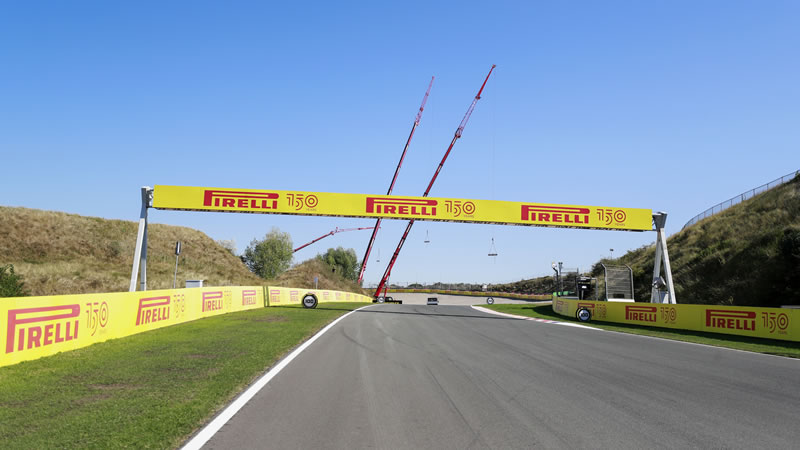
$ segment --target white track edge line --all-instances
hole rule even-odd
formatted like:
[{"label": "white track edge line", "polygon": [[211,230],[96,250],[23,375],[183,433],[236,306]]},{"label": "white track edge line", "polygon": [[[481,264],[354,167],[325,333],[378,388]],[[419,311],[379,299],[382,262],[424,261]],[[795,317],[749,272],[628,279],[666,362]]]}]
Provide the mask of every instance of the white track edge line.
[{"label": "white track edge line", "polygon": [[524,320],[534,321],[542,323],[548,323],[558,325],[568,326],[573,327],[601,331],[607,331],[602,329],[588,326],[580,324],[577,324],[546,319],[542,319],[499,312],[495,311],[485,308],[479,306],[471,305],[472,308],[477,310],[483,312],[491,314]]},{"label": "white track edge line", "polygon": [[471,305],[471,308],[482,312],[500,316],[503,316],[516,319],[524,320],[528,318],[528,317],[499,312],[495,311],[485,308],[479,306]]},{"label": "white track edge line", "polygon": [[282,370],[303,351],[340,321],[355,312],[373,305],[368,305],[349,312],[338,318],[329,324],[289,354],[289,355],[274,366],[238,397],[180,449],[182,450],[199,450],[243,407],[265,386]]},{"label": "white track edge line", "polygon": [[[777,355],[748,350],[744,350],[709,344],[699,343],[656,336],[652,336],[625,332],[613,330],[608,330],[590,327],[583,325],[552,321],[551,323],[577,327],[583,327],[601,331],[609,332],[632,337],[655,339],[669,342],[699,346],[710,348],[719,349],[743,353],[774,357],[798,361],[798,358],[788,357],[790,356]],[[471,307],[484,312],[516,318],[530,320],[537,320],[526,316],[519,316],[505,313],[501,313],[477,306],[472,305]]]}]

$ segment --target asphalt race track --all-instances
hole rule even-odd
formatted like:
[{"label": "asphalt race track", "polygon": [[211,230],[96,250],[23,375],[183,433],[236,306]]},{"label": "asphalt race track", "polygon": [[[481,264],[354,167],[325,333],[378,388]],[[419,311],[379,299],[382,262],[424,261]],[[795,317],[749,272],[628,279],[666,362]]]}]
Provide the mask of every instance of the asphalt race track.
[{"label": "asphalt race track", "polygon": [[[471,305],[486,304],[486,299],[490,296],[483,296],[477,297],[440,294],[414,293],[390,293],[389,296],[396,300],[402,300],[404,305],[426,305],[428,297],[436,297],[441,305],[462,305],[467,306]],[[538,304],[551,303],[551,301],[538,301],[520,300],[493,296],[494,303],[499,304]]]},{"label": "asphalt race track", "polygon": [[800,447],[800,361],[790,359],[596,330],[494,316],[463,306],[383,305],[372,306],[346,317],[290,363],[207,443],[205,448],[456,448],[793,448]]}]

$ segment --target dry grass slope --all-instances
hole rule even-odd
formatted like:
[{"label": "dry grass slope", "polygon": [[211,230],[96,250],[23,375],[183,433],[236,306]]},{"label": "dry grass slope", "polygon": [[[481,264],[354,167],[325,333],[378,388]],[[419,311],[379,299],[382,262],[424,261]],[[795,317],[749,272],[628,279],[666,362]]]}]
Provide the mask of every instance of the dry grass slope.
[{"label": "dry grass slope", "polygon": [[[13,264],[17,273],[24,277],[25,286],[31,295],[50,295],[124,291],[128,290],[138,223],[130,221],[112,220],[24,208],[0,206],[0,265]],[[172,288],[175,261],[174,250],[175,241],[181,240],[182,244],[177,283],[178,288],[185,285],[185,280],[202,279],[208,286],[241,285],[277,285],[287,287],[314,288],[314,276],[319,278],[318,288],[367,294],[354,283],[335,274],[321,261],[314,259],[299,264],[274,280],[264,280],[250,272],[239,259],[202,232],[189,228],[150,223],[148,231],[148,289]]]},{"label": "dry grass slope", "polygon": [[314,277],[318,277],[319,281],[318,286],[319,289],[325,289],[359,293],[365,295],[371,295],[373,292],[362,289],[355,283],[331,272],[331,268],[323,262],[314,258],[292,268],[277,277],[272,284],[279,286],[303,288],[310,289],[315,287],[314,282]]},{"label": "dry grass slope", "polygon": [[[0,265],[13,264],[17,272],[22,275],[31,295],[46,295],[125,291],[128,289],[137,229],[137,222],[87,217],[65,213],[14,207],[0,207]],[[183,243],[178,275],[178,286],[183,286],[186,279],[204,279],[208,285],[262,285],[264,281],[250,272],[237,257],[218,245],[204,233],[189,228],[155,224],[149,226],[148,265],[148,289],[171,288],[175,261],[174,246],[177,239]]]}]

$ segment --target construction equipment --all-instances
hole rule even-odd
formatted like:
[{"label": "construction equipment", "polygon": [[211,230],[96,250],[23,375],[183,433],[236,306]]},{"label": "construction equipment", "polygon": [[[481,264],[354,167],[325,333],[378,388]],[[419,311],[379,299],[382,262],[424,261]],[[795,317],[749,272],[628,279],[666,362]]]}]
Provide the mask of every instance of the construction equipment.
[{"label": "construction equipment", "polygon": [[[421,104],[410,133],[404,148],[400,159],[386,195],[391,195],[395,183],[412,138],[416,129],[420,122],[423,111],[435,77],[432,77]],[[359,274],[357,281],[359,284],[362,282],[368,259],[382,219],[378,218],[371,237],[369,241]]]},{"label": "construction equipment", "polygon": [[[462,135],[464,129],[476,105],[477,101],[481,99],[481,94],[492,72],[496,65],[492,66],[477,94],[473,100],[465,115],[456,131],[452,140],[422,197],[427,197],[443,166],[456,142]],[[378,297],[386,284],[391,274],[392,269],[407,237],[415,221],[411,219],[397,247],[375,292],[374,297]]]},{"label": "construction equipment", "polygon": [[338,233],[345,232],[353,231],[366,230],[376,228],[374,227],[365,227],[355,228],[339,229],[337,226],[335,229],[301,246],[294,249],[293,253],[298,251],[322,239],[333,235]]}]

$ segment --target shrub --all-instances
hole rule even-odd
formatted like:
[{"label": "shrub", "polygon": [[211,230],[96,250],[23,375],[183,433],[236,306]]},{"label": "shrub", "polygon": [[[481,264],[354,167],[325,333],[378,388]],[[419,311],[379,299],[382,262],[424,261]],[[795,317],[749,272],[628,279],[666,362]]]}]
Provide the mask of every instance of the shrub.
[{"label": "shrub", "polygon": [[337,273],[345,279],[353,281],[357,280],[360,266],[354,249],[346,249],[339,247],[335,249],[329,248],[325,254],[318,255],[319,259],[327,264],[331,268],[334,273]]},{"label": "shrub", "polygon": [[263,240],[259,241],[254,239],[245,250],[241,258],[251,271],[262,278],[273,279],[285,271],[290,267],[293,256],[292,240],[289,234],[282,232],[277,228],[273,228],[265,237]]},{"label": "shrub", "polygon": [[28,294],[24,286],[24,282],[22,280],[22,276],[15,273],[14,266],[11,264],[0,267],[0,297],[18,297],[27,296]]}]

